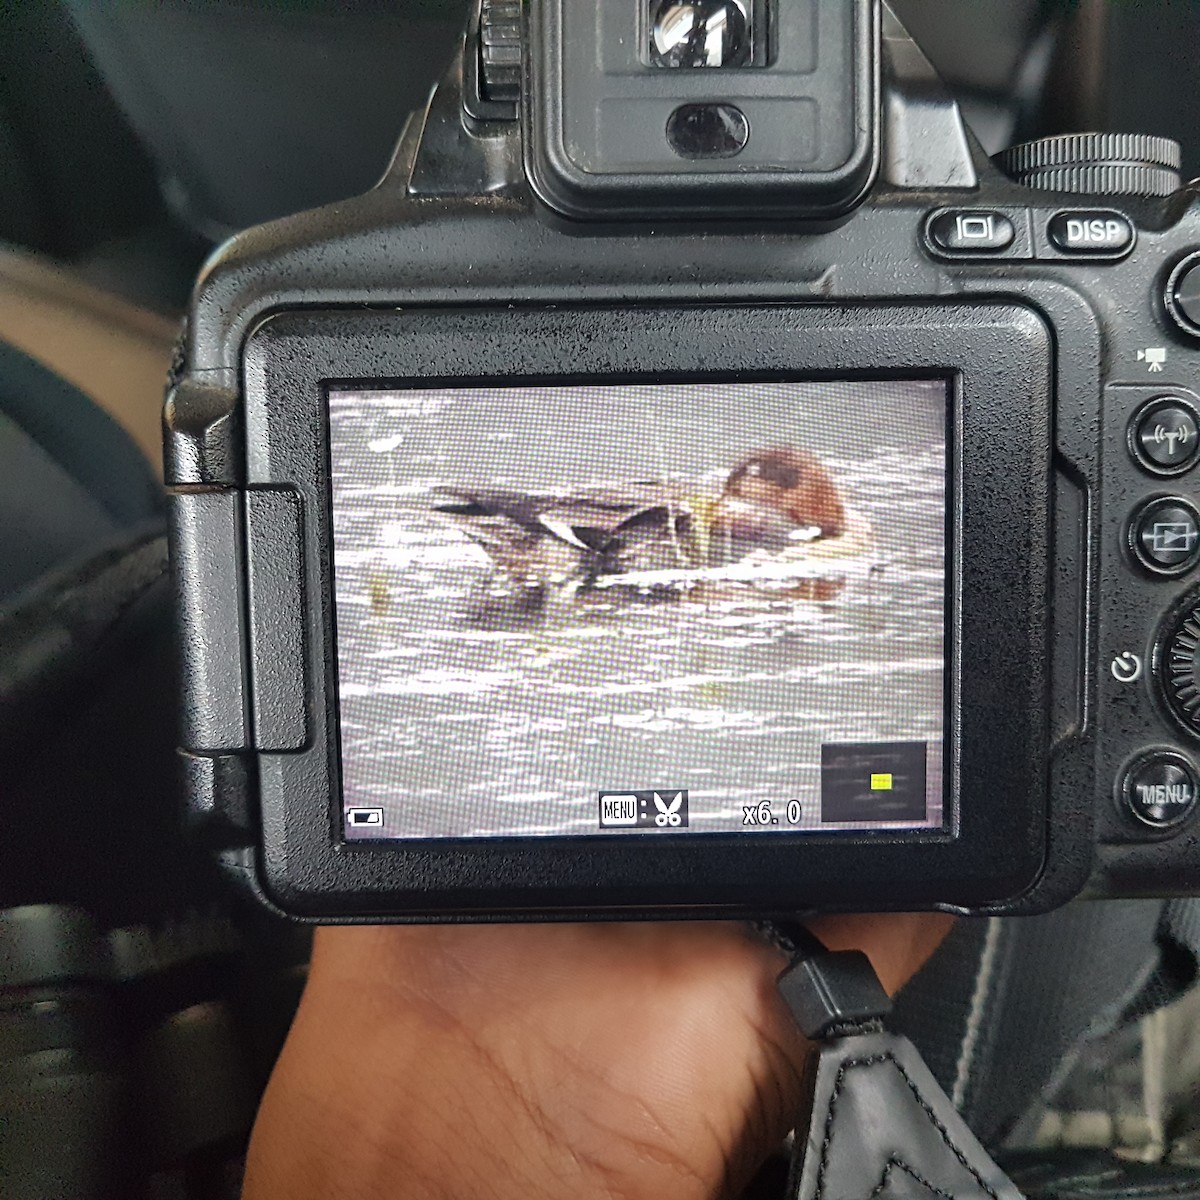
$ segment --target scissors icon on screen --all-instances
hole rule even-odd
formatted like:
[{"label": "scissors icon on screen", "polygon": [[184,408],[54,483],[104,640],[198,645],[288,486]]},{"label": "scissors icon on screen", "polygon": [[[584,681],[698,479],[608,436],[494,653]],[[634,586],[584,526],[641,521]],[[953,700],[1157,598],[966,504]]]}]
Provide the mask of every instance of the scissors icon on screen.
[{"label": "scissors icon on screen", "polygon": [[654,803],[658,811],[655,817],[655,824],[660,827],[676,827],[681,825],[682,821],[680,813],[683,797],[683,791],[677,792],[669,805],[658,792],[654,792]]}]

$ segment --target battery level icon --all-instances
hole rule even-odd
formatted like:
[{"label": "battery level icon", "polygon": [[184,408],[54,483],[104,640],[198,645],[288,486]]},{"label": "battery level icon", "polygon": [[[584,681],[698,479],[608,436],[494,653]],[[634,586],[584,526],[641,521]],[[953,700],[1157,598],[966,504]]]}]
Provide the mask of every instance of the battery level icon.
[{"label": "battery level icon", "polygon": [[352,808],[347,810],[346,818],[349,825],[355,827],[381,827],[383,823],[383,808]]}]

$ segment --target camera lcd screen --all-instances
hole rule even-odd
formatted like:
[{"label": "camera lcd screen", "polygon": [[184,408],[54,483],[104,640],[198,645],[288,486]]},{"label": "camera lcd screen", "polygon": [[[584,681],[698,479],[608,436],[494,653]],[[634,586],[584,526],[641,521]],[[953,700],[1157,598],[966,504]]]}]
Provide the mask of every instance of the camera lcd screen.
[{"label": "camera lcd screen", "polygon": [[944,380],[856,381],[335,389],[328,394],[343,831],[347,839],[815,833],[943,829],[948,384]]}]

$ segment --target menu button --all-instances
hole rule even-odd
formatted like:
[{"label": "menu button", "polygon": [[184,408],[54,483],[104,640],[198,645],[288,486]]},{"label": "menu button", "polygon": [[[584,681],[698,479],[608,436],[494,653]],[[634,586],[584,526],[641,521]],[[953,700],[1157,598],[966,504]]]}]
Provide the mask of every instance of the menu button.
[{"label": "menu button", "polygon": [[1141,755],[1126,768],[1119,789],[1123,795],[1127,810],[1138,822],[1153,829],[1166,829],[1180,824],[1192,814],[1196,806],[1198,782],[1196,769],[1189,759],[1177,752],[1166,750],[1152,750]]},{"label": "menu button", "polygon": [[1120,213],[1109,210],[1077,210],[1061,212],[1052,217],[1048,226],[1048,236],[1055,247],[1061,252],[1072,255],[1113,257],[1123,255],[1133,246],[1134,230],[1130,221]]}]

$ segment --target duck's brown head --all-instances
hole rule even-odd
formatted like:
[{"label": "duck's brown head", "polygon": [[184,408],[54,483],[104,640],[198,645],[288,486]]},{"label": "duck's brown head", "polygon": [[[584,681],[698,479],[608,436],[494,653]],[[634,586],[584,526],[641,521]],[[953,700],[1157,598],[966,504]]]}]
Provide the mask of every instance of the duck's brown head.
[{"label": "duck's brown head", "polygon": [[723,495],[781,510],[797,527],[818,527],[823,537],[840,536],[845,529],[845,510],[840,495],[826,468],[811,454],[790,446],[757,450],[744,457],[728,476]]}]

